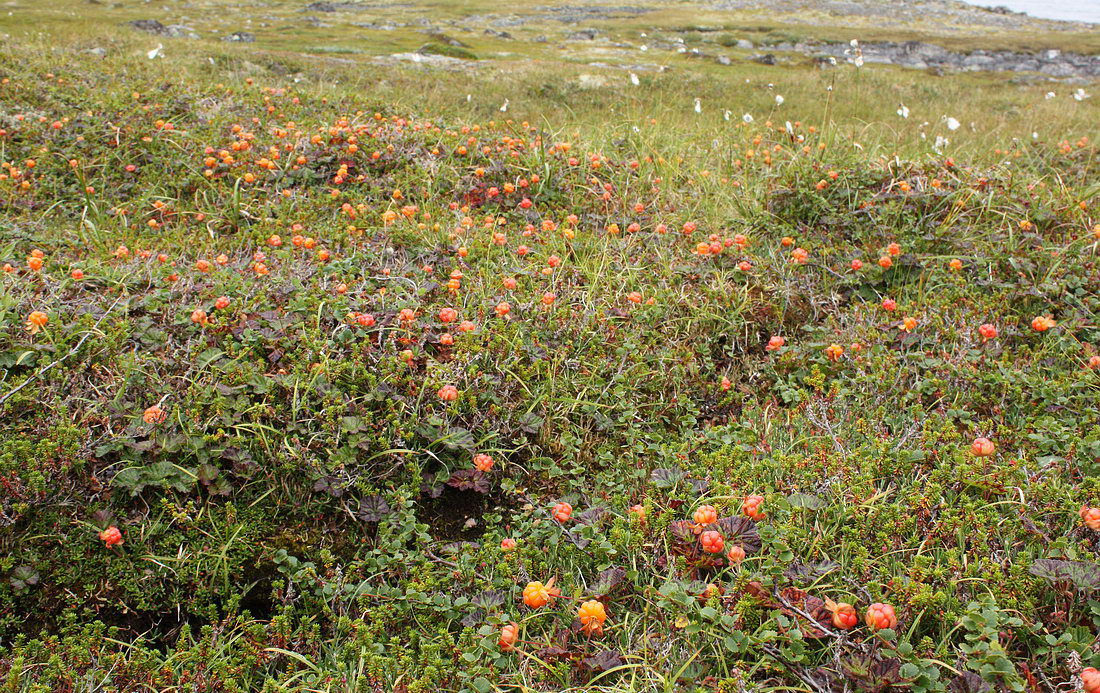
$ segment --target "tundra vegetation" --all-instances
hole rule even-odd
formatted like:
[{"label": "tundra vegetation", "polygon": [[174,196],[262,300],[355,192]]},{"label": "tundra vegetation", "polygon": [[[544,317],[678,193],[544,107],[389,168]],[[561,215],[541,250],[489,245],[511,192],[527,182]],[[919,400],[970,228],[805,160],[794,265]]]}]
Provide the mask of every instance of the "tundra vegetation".
[{"label": "tundra vegetation", "polygon": [[[1100,482],[1100,239],[1097,100],[1088,81],[1057,81],[1042,73],[921,70],[864,62],[856,40],[935,42],[951,50],[1098,52],[1095,31],[974,11],[910,19],[872,11],[864,20],[702,5],[522,7],[470,4],[16,2],[0,23],[0,529],[0,689],[7,693],[110,691],[232,692],[493,691],[1100,691]],[[768,51],[768,42],[845,41],[838,60]]]}]

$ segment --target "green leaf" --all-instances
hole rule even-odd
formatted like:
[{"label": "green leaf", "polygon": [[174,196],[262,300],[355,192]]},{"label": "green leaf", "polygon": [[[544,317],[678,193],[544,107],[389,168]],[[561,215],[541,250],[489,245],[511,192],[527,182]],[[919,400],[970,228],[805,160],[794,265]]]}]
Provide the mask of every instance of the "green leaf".
[{"label": "green leaf", "polygon": [[899,674],[906,679],[915,679],[920,675],[921,671],[915,664],[907,663],[901,667]]},{"label": "green leaf", "polygon": [[815,495],[803,493],[792,493],[786,499],[792,508],[802,508],[812,510],[816,510],[826,506],[828,504],[822,499]]}]

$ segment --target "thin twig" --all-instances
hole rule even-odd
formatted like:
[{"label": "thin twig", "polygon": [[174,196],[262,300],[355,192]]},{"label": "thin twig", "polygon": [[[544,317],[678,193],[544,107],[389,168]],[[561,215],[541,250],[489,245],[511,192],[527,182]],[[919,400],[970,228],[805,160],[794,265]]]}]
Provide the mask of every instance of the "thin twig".
[{"label": "thin twig", "polygon": [[802,609],[794,605],[788,600],[778,591],[773,591],[773,594],[784,607],[792,611],[806,619],[811,625],[817,628],[827,635],[835,638],[840,637],[840,634],[834,631],[829,628],[816,618]]},{"label": "thin twig", "polygon": [[816,680],[807,673],[801,670],[785,659],[776,648],[768,645],[762,645],[761,649],[769,656],[781,664],[792,674],[802,681],[813,690],[822,693],[827,693],[828,689],[819,684]]}]

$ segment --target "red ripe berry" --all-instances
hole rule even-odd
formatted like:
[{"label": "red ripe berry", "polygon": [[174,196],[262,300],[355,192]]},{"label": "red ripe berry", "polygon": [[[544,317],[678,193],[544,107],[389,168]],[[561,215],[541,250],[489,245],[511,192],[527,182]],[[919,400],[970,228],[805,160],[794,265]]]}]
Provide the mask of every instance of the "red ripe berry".
[{"label": "red ripe berry", "polygon": [[437,396],[443,401],[453,401],[457,399],[459,394],[457,388],[452,385],[445,385],[438,390]]},{"label": "red ripe berry", "polygon": [[1032,320],[1031,325],[1034,330],[1040,332],[1044,332],[1056,326],[1056,322],[1051,318],[1044,316],[1038,316]]},{"label": "red ripe berry", "polygon": [[1083,689],[1085,693],[1100,693],[1100,671],[1092,667],[1085,667],[1080,673],[1080,677]]},{"label": "red ripe berry", "polygon": [[747,516],[755,520],[763,519],[764,515],[761,508],[765,500],[763,496],[757,495],[751,495],[746,497],[742,505],[742,513]]},{"label": "red ripe berry", "polygon": [[702,505],[693,512],[693,519],[695,523],[702,525],[710,524],[716,522],[718,518],[716,509],[710,505]]},{"label": "red ripe berry", "polygon": [[700,536],[700,541],[705,552],[716,554],[722,552],[724,545],[724,540],[722,536],[719,532],[713,530],[709,530],[703,532]]},{"label": "red ripe berry", "polygon": [[559,502],[553,507],[552,514],[553,519],[560,523],[565,523],[570,519],[573,509],[569,503]]},{"label": "red ripe berry", "polygon": [[971,449],[972,454],[978,457],[987,457],[992,456],[995,452],[995,446],[993,442],[987,438],[983,437],[979,437],[972,442]]},{"label": "red ripe berry", "polygon": [[879,630],[896,627],[897,623],[897,619],[894,607],[888,604],[880,603],[873,603],[868,608],[865,619],[867,626],[873,630]]},{"label": "red ripe berry", "polygon": [[835,603],[830,599],[826,599],[825,603],[827,610],[831,612],[832,616],[832,622],[835,627],[842,630],[850,629],[856,625],[858,621],[858,616],[854,607],[850,604],[845,602]]},{"label": "red ripe berry", "polygon": [[99,537],[105,544],[108,548],[120,545],[124,543],[121,532],[116,526],[112,525],[99,533]]},{"label": "red ripe berry", "polygon": [[1100,531],[1100,507],[1090,507],[1083,505],[1079,511],[1079,515],[1085,525],[1091,529]]},{"label": "red ripe berry", "polygon": [[513,650],[518,638],[519,628],[518,624],[514,622],[510,622],[502,628],[498,643],[502,651],[509,652]]},{"label": "red ripe berry", "polygon": [[490,471],[494,465],[494,461],[492,457],[484,453],[480,453],[474,456],[473,461],[476,468],[481,471],[486,473]]}]

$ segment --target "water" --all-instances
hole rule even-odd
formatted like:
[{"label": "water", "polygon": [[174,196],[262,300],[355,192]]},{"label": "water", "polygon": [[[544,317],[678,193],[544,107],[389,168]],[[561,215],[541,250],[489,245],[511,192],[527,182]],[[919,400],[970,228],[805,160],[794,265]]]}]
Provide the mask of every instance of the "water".
[{"label": "water", "polygon": [[1051,19],[1100,23],[1100,0],[964,0],[970,4],[988,7],[995,6],[1004,6],[1014,11],[1025,12],[1033,17]]}]

